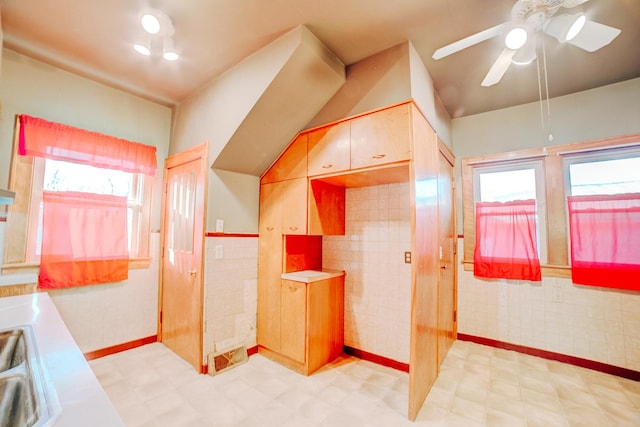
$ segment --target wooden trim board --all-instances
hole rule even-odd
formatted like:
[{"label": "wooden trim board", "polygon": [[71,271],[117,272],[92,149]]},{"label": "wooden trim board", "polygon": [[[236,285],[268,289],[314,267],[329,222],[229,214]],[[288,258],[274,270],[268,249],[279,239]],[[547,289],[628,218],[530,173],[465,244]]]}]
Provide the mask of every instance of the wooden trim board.
[{"label": "wooden trim board", "polygon": [[106,348],[95,350],[90,352],[84,353],[84,356],[87,361],[93,360],[113,354],[128,350],[152,343],[157,342],[157,335],[147,337],[143,338],[112,346]]},{"label": "wooden trim board", "polygon": [[475,336],[458,333],[458,339],[462,341],[467,341],[502,349],[515,351],[521,353],[556,361],[609,374],[636,381],[640,381],[640,372],[629,369],[591,360],[535,348],[518,345],[482,337]]}]

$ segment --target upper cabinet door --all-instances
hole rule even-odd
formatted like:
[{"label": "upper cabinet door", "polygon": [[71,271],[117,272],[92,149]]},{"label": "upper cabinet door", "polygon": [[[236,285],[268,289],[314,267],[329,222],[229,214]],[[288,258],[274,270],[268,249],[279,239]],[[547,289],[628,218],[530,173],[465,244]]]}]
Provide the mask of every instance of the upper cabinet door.
[{"label": "upper cabinet door", "polygon": [[303,235],[307,233],[307,216],[308,194],[308,185],[306,177],[304,178],[299,178],[282,182],[284,189],[282,204],[282,234],[292,234]]},{"label": "upper cabinet door", "polygon": [[307,176],[307,134],[299,134],[296,138],[286,149],[272,166],[268,170],[263,176],[261,180],[261,184],[287,180],[297,178],[302,178]]},{"label": "upper cabinet door", "polygon": [[407,160],[411,158],[410,144],[411,132],[409,109],[409,103],[383,110],[357,118],[351,121],[351,169],[356,169]]},{"label": "upper cabinet door", "polygon": [[269,183],[260,185],[259,219],[259,231],[260,235],[266,234],[277,235],[281,234],[283,210],[282,202],[284,195],[284,186],[280,183]]},{"label": "upper cabinet door", "polygon": [[342,122],[337,124],[321,128],[308,133],[308,175],[313,176],[348,170],[350,169],[350,122]]}]

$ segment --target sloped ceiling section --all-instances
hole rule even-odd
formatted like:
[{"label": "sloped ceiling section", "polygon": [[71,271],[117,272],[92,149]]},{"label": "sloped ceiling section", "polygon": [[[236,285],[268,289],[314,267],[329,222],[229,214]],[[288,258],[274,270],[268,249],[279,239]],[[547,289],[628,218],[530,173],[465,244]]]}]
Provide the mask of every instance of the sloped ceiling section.
[{"label": "sloped ceiling section", "polygon": [[257,176],[261,175],[286,147],[291,140],[318,112],[345,82],[345,66],[310,30],[303,26],[298,28],[299,42],[288,60],[258,99],[212,164],[212,168]]}]

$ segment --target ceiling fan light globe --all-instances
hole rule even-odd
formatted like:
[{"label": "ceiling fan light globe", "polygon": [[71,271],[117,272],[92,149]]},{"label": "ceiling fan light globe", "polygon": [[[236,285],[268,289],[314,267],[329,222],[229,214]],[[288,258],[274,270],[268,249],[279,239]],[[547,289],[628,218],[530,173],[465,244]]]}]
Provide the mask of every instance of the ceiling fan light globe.
[{"label": "ceiling fan light globe", "polygon": [[149,47],[145,46],[141,44],[134,44],[134,50],[140,54],[145,56],[149,56],[151,52],[150,51]]},{"label": "ceiling fan light globe", "polygon": [[155,34],[159,33],[160,29],[160,21],[157,17],[149,13],[147,13],[141,16],[141,24],[143,28],[147,33],[151,34]]},{"label": "ceiling fan light globe", "polygon": [[575,38],[580,32],[584,27],[586,22],[586,16],[582,14],[580,14],[571,25],[567,33],[566,37],[566,41],[569,41]]},{"label": "ceiling fan light globe", "polygon": [[507,48],[514,50],[521,48],[526,43],[528,36],[527,32],[524,28],[520,27],[513,27],[507,34],[505,38],[505,44]]},{"label": "ceiling fan light globe", "polygon": [[175,61],[179,59],[179,54],[174,51],[165,51],[163,54],[163,58],[166,60],[171,61]]}]

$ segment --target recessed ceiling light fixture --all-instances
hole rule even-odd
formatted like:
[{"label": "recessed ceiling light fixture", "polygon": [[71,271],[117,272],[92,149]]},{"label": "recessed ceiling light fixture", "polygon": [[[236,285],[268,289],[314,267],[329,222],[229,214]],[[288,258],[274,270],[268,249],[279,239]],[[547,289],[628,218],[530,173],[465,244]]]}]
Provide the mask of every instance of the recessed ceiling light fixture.
[{"label": "recessed ceiling light fixture", "polygon": [[[179,54],[174,48],[172,36],[174,32],[174,28],[171,19],[163,12],[159,10],[150,8],[146,8],[140,11],[139,17],[142,28],[144,31],[143,38],[147,40],[145,43],[138,43],[134,45],[134,49],[139,53],[149,57],[152,53],[152,46],[162,45],[162,57],[167,60],[172,61],[179,59]],[[153,43],[155,39],[159,39],[157,43]]]}]

